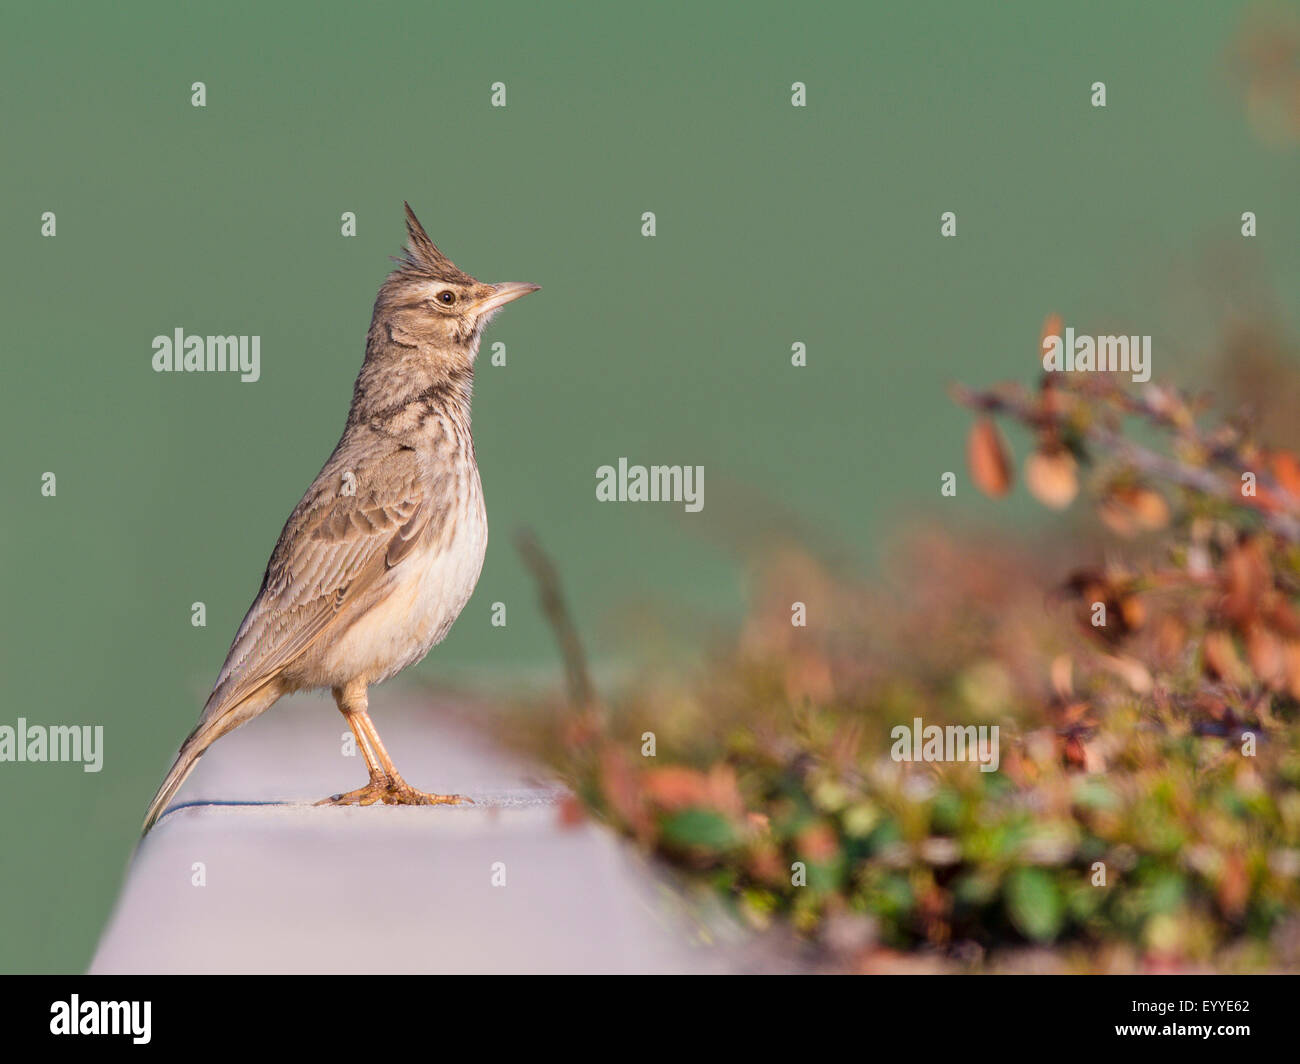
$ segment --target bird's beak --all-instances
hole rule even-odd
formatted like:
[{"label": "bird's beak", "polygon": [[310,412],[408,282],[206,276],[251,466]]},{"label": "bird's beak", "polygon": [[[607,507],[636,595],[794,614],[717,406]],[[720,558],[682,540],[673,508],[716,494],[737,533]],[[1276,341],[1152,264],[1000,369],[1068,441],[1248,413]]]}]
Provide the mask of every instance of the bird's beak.
[{"label": "bird's beak", "polygon": [[491,294],[481,301],[476,309],[479,315],[490,313],[511,302],[540,289],[539,285],[522,282],[503,282],[491,286],[493,290]]}]

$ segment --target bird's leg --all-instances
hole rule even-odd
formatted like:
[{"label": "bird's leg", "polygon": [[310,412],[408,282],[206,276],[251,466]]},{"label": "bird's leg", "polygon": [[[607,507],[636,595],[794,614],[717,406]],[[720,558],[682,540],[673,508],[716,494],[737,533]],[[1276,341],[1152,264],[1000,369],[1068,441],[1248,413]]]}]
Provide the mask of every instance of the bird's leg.
[{"label": "bird's leg", "polygon": [[365,684],[352,684],[334,691],[336,702],[357,739],[367,763],[371,781],[363,788],[321,800],[317,805],[369,805],[377,803],[418,805],[441,804],[457,804],[473,801],[460,795],[430,794],[416,790],[404,781],[393,764],[368,714],[368,700]]},{"label": "bird's leg", "polygon": [[394,765],[373,723],[364,710],[359,716],[359,724],[365,732],[390,782],[388,795],[383,800],[388,804],[452,804],[473,803],[472,799],[459,795],[445,795],[422,792],[407,784]]},{"label": "bird's leg", "polygon": [[369,805],[383,800],[391,781],[369,742],[362,720],[368,720],[366,715],[367,699],[365,688],[350,686],[335,689],[333,693],[339,709],[346,719],[366,762],[370,780],[366,786],[353,791],[323,799],[317,805],[339,805],[352,804]]}]

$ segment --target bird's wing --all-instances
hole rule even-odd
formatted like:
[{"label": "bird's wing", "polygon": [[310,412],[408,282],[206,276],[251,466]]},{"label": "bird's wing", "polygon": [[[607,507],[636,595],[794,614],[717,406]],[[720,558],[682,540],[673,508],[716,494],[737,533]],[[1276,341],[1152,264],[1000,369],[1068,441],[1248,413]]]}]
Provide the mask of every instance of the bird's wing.
[{"label": "bird's wing", "polygon": [[[331,459],[286,523],[267,568],[262,587],[240,627],[202,717],[206,719],[248,696],[301,656],[343,614],[351,610],[387,571],[409,554],[434,513],[447,502],[432,497],[423,485],[414,451],[397,449],[352,456],[352,462]],[[355,494],[344,494],[345,472],[355,477]]]}]

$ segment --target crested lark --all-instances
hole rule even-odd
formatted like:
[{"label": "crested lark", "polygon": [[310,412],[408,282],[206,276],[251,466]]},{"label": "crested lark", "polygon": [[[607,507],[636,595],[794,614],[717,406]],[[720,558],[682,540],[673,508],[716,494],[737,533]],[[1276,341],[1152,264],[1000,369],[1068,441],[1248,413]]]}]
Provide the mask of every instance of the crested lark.
[{"label": "crested lark", "polygon": [[367,713],[367,689],[416,662],[443,639],[474,590],[484,558],[488,526],[469,422],[473,371],[483,329],[502,306],[539,288],[527,283],[484,284],[460,270],[433,245],[408,205],[406,253],[379,291],[345,429],[331,457],[290,516],[272,553],[260,590],[239,629],[204,710],[149,807],[143,831],[150,829],[205,750],[216,740],[268,708],[283,695],[305,689],[329,688],[356,738],[371,776],[368,785],[317,804],[454,804],[467,798],[418,792],[400,777]]}]

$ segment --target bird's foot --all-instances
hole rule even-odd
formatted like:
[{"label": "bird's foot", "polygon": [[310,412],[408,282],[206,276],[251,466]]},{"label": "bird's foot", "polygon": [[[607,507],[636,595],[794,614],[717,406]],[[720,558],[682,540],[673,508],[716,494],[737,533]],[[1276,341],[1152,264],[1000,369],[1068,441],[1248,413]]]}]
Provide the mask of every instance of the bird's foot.
[{"label": "bird's foot", "polygon": [[419,791],[399,777],[390,782],[382,800],[385,804],[404,805],[441,805],[474,804],[472,799],[465,796],[453,794],[445,795]]},{"label": "bird's foot", "polygon": [[314,803],[318,806],[327,805],[339,806],[348,805],[361,805],[366,806],[382,802],[387,791],[387,781],[372,779],[366,786],[349,792],[336,794]]},{"label": "bird's foot", "polygon": [[356,790],[328,797],[314,804],[331,806],[354,805],[366,806],[379,803],[390,805],[438,805],[473,804],[473,799],[459,795],[444,795],[422,792],[412,787],[400,778],[375,777],[365,786]]}]

